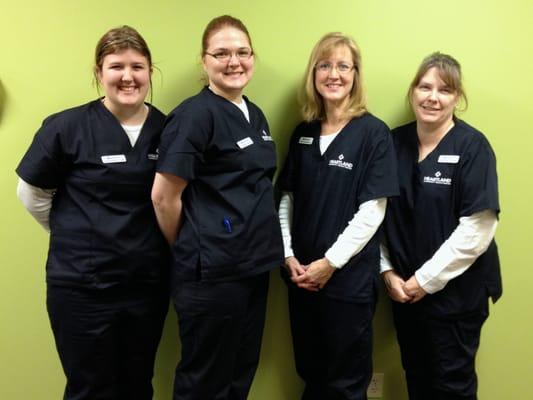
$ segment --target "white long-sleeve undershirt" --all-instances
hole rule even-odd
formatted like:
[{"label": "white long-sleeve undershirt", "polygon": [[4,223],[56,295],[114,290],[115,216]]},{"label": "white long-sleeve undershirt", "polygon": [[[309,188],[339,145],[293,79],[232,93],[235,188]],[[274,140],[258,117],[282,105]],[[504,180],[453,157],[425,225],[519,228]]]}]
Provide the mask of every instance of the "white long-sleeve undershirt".
[{"label": "white long-sleeve undershirt", "polygon": [[[425,262],[415,273],[416,280],[425,291],[431,294],[443,289],[449,281],[465,272],[475,261],[478,257],[486,251],[495,235],[498,222],[496,214],[493,210],[485,210],[459,219],[459,224],[449,237],[439,248],[430,259]],[[381,264],[380,269],[382,273],[394,269],[390,261],[388,250],[385,245],[381,245]]]},{"label": "white long-sleeve undershirt", "polygon": [[46,231],[50,232],[49,221],[49,216],[52,205],[53,197],[56,189],[44,189],[31,185],[19,177],[17,188],[17,196],[27,210],[34,218]]},{"label": "white long-sleeve undershirt", "polygon": [[[362,250],[376,232],[384,218],[386,207],[386,198],[379,198],[362,203],[357,211],[344,230],[338,237],[334,244],[326,251],[325,256],[331,265],[336,268],[341,268],[354,256]],[[291,230],[292,221],[293,203],[292,193],[285,192],[282,196],[279,209],[279,216],[284,246],[285,258],[293,256]]]}]

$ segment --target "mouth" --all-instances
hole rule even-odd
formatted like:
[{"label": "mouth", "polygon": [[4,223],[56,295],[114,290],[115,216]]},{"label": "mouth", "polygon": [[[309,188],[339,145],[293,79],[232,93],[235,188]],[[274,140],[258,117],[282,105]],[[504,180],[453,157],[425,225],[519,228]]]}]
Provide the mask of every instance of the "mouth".
[{"label": "mouth", "polygon": [[339,83],[329,83],[325,85],[327,88],[336,90],[337,89],[341,88],[343,85]]},{"label": "mouth", "polygon": [[440,109],[429,106],[421,105],[421,108],[427,111],[431,111],[433,112],[440,111]]},{"label": "mouth", "polygon": [[126,93],[134,93],[136,91],[137,87],[135,86],[119,86],[118,88],[121,92]]},{"label": "mouth", "polygon": [[224,75],[230,77],[239,77],[245,73],[241,71],[232,71],[230,72],[225,72]]}]

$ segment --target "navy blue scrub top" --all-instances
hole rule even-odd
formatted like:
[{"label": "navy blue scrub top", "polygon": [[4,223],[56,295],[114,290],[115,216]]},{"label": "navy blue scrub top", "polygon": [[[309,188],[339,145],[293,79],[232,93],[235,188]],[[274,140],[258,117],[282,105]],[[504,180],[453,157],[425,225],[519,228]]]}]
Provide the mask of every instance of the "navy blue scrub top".
[{"label": "navy blue scrub top", "polygon": [[[386,238],[393,267],[404,279],[408,279],[433,255],[459,224],[459,218],[489,209],[499,213],[498,191],[495,156],[487,140],[482,133],[460,120],[455,120],[455,125],[444,137],[433,151],[422,161],[418,163],[418,140],[415,122],[396,128],[393,132],[393,139],[397,156],[400,191],[400,197],[393,199],[389,202],[385,221]],[[496,244],[493,240],[487,251],[483,254],[461,275],[450,281],[444,289],[423,299],[421,305],[434,315],[459,315],[483,308],[489,295],[498,300],[502,292],[499,261]]]},{"label": "navy blue scrub top", "polygon": [[52,115],[45,120],[16,170],[18,175],[29,184],[45,189],[58,188],[53,198],[50,220],[51,235],[47,264],[47,282],[51,284],[98,289],[122,285],[149,284],[159,284],[167,277],[169,257],[168,247],[158,227],[151,201],[151,189],[155,172],[158,145],[164,121],[164,115],[152,105],[137,141],[133,147],[118,120],[99,100]]},{"label": "navy blue scrub top", "polygon": [[[322,156],[319,147],[321,125],[319,121],[299,124],[293,133],[288,154],[279,182],[281,190],[293,193],[293,217],[291,229],[292,245],[295,256],[304,265],[323,257],[328,249],[333,245],[352,219],[362,203],[370,200],[398,195],[395,158],[389,129],[382,121],[368,113],[351,120],[341,131]],[[323,290],[326,295],[354,302],[370,302],[374,300],[379,266],[379,250],[380,234],[378,231],[359,254],[358,252],[342,269],[336,271]]]},{"label": "navy blue scrub top", "polygon": [[177,239],[173,246],[174,262],[173,272],[179,279],[213,281],[233,280],[261,273],[281,265],[284,260],[279,222],[275,208],[272,181],[276,166],[276,152],[266,119],[260,109],[244,97],[249,110],[250,123],[236,105],[205,88],[200,93],[184,101],[169,114],[163,134],[157,171],[178,176],[189,182],[182,196],[183,208],[183,222]]}]

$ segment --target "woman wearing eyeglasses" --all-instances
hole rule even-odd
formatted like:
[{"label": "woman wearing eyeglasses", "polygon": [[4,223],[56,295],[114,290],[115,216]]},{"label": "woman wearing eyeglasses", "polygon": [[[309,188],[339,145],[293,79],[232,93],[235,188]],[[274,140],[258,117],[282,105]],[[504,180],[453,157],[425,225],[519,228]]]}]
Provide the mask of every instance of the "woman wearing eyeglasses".
[{"label": "woman wearing eyeglasses", "polygon": [[290,314],[296,369],[306,384],[302,399],[365,399],[372,372],[372,320],[375,308],[377,276],[379,261],[379,240],[376,233],[384,217],[387,196],[397,195],[395,161],[389,130],[385,124],[367,111],[365,93],[362,85],[360,52],[353,39],[339,33],[329,33],[318,42],[311,53],[304,83],[302,112],[304,120],[294,131],[280,182],[283,193],[279,211],[284,243],[286,274],[288,285]]},{"label": "woman wearing eyeglasses", "polygon": [[228,15],[212,19],[205,29],[202,41],[202,63],[209,84],[196,95],[186,100],[170,113],[164,130],[152,196],[159,224],[173,251],[172,285],[173,299],[179,320],[182,354],[175,376],[174,399],[246,399],[258,362],[265,315],[269,271],[283,263],[281,234],[274,202],[272,178],[276,168],[276,153],[267,122],[261,110],[242,94],[254,72],[254,54],[249,33],[241,21]]}]

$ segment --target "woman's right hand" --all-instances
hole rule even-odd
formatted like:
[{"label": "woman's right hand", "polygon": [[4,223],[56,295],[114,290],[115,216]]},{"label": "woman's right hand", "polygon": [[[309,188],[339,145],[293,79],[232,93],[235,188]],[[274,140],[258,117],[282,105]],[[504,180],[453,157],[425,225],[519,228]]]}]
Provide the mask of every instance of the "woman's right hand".
[{"label": "woman's right hand", "polygon": [[300,263],[296,257],[292,256],[285,258],[285,266],[290,274],[291,279],[293,279],[305,273],[305,268]]},{"label": "woman's right hand", "polygon": [[405,303],[410,301],[411,297],[405,293],[404,289],[405,281],[393,270],[388,270],[381,274],[385,283],[388,293],[389,297],[394,301],[401,303]]}]

